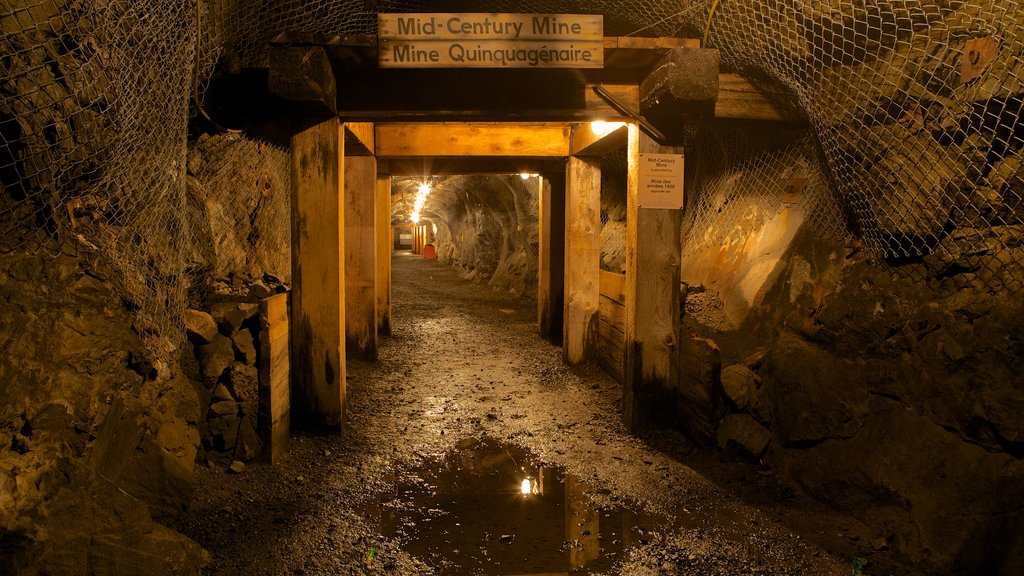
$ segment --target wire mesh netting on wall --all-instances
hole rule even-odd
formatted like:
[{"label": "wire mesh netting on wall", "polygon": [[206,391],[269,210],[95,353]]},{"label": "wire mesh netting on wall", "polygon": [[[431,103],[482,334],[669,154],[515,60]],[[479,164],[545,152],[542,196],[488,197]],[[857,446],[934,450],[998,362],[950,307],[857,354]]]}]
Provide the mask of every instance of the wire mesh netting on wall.
[{"label": "wire mesh netting on wall", "polygon": [[[1021,153],[1024,144],[1019,119],[1024,103],[1024,11],[1016,0],[872,0],[588,1],[501,0],[487,6],[495,12],[603,13],[608,35],[702,36],[709,21],[707,45],[721,50],[725,67],[788,89],[811,126],[811,152],[798,154],[808,162],[808,174],[828,181],[828,197],[846,218],[826,219],[839,235],[852,232],[880,257],[895,259],[931,258],[952,271],[975,270],[993,290],[1019,291],[1024,187]],[[0,9],[0,244],[5,251],[18,247],[52,251],[87,250],[106,256],[120,273],[122,293],[155,328],[154,348],[170,347],[181,338],[180,320],[191,280],[187,255],[210,243],[204,228],[182,221],[189,208],[186,165],[191,95],[201,89],[221,55],[252,68],[266,62],[268,38],[287,30],[334,34],[373,34],[378,12],[480,10],[474,3],[460,1],[254,0],[5,0]],[[245,209],[230,213],[245,219]]]}]

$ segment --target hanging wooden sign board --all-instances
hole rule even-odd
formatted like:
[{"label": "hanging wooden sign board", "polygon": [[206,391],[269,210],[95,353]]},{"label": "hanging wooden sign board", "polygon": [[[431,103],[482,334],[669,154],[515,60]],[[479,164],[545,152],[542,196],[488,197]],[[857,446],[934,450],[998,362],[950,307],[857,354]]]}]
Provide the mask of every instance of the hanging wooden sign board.
[{"label": "hanging wooden sign board", "polygon": [[378,14],[378,42],[379,64],[380,68],[603,68],[603,15],[546,14],[452,13]]}]

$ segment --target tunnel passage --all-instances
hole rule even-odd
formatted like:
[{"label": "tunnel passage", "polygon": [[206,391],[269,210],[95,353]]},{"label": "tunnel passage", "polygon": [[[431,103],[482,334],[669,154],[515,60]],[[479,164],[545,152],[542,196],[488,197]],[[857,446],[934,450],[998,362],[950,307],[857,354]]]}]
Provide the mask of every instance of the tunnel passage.
[{"label": "tunnel passage", "polygon": [[[525,172],[526,179],[517,174],[505,175],[472,175],[441,177],[434,179],[428,201],[418,218],[420,224],[431,227],[431,240],[435,243],[439,260],[454,267],[469,279],[478,279],[487,286],[514,296],[535,296],[537,291],[538,203],[542,178]],[[392,205],[392,225],[410,223],[416,196],[424,180],[418,177],[406,178],[395,177],[393,185],[396,192]]]},{"label": "tunnel passage", "polygon": [[[585,359],[597,341],[598,362],[659,385],[666,424],[727,457],[758,461],[789,485],[885,529],[866,552],[895,549],[909,566],[936,573],[1020,573],[1022,410],[1020,392],[1022,255],[1021,10],[1020,2],[615,2],[593,1],[577,7],[605,15],[609,59],[633,61],[645,35],[670,37],[675,46],[718,49],[721,65],[711,117],[699,121],[602,77],[599,82],[656,128],[682,138],[687,156],[687,205],[679,225],[680,251],[658,247],[646,274],[603,257],[597,278],[575,268],[562,280],[590,287],[542,308],[541,327],[564,319],[571,361]],[[375,20],[364,4],[343,0],[275,3],[27,0],[0,10],[0,159],[2,379],[3,495],[2,534],[14,540],[17,558],[47,566],[143,564],[156,572],[202,563],[202,550],[164,527],[161,515],[187,504],[198,466],[250,462],[268,445],[253,432],[260,382],[256,363],[294,336],[314,359],[294,366],[327,386],[347,382],[341,339],[369,358],[388,329],[387,294],[373,290],[379,309],[345,316],[363,323],[342,327],[339,298],[298,304],[300,311],[332,310],[330,346],[308,342],[312,324],[261,315],[261,300],[289,298],[291,262],[291,204],[293,136],[327,118],[346,126],[318,134],[322,141],[344,143],[346,157],[368,156],[367,123],[424,122],[428,108],[402,107],[401,97],[443,110],[434,121],[589,122],[598,78],[582,73],[513,74],[507,89],[492,72],[477,104],[454,73],[416,73],[426,88],[418,94],[396,73],[376,85],[362,67],[373,61]],[[565,232],[589,257],[621,228],[624,262],[630,254],[629,186],[624,216],[602,196],[598,211],[589,197],[586,222]],[[672,272],[678,255],[680,317],[634,322],[637,280]],[[288,78],[300,87],[321,78],[305,72],[338,72],[295,112],[269,87],[280,48],[297,48],[309,68]],[[349,291],[368,303],[367,250],[343,268],[301,262],[304,280],[323,270],[329,295]],[[323,262],[355,256],[358,229],[313,234],[331,242]],[[329,400],[332,411],[312,411],[337,431],[346,399],[334,388],[307,395]],[[652,326],[640,343],[657,343],[658,366],[644,366],[651,350],[626,344],[631,331]],[[654,69],[662,60],[645,58],[625,84],[642,83]],[[574,175],[594,181],[594,164],[574,152]],[[544,278],[547,235],[538,225],[538,278]],[[83,527],[68,510],[91,510],[101,522]],[[566,12],[564,3],[536,1],[536,11]],[[350,161],[366,187],[369,171],[365,158]],[[437,9],[436,3],[411,2],[395,10]],[[674,231],[675,221],[635,227]],[[352,224],[367,204],[344,209]],[[621,341],[623,360],[605,351]],[[551,291],[537,283],[538,306]]]}]

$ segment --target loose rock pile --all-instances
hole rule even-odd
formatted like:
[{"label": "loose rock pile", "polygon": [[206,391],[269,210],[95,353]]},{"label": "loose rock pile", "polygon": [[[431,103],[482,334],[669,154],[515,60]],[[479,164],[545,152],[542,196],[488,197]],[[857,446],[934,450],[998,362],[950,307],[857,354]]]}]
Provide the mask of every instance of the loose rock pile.
[{"label": "loose rock pile", "polygon": [[199,391],[204,417],[199,424],[203,447],[198,457],[210,464],[230,465],[233,461],[247,462],[260,455],[262,445],[258,433],[258,355],[260,328],[257,301],[287,289],[281,279],[270,275],[254,280],[236,274],[214,280],[214,288],[221,300],[210,305],[208,310],[189,309],[185,315],[187,334],[193,344],[203,386]]}]

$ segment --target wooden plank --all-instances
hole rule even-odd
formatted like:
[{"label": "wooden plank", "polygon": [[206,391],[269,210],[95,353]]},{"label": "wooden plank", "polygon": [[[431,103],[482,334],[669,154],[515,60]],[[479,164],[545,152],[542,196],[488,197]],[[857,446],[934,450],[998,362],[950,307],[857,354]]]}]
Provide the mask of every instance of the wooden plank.
[{"label": "wooden plank", "polygon": [[341,169],[343,153],[340,122],[332,117],[297,134],[291,139],[292,173],[292,275],[293,283],[291,317],[292,333],[291,365],[293,377],[292,404],[292,422],[299,427],[329,427],[339,431],[344,421],[345,390],[344,317],[344,215],[341,200]]},{"label": "wooden plank", "polygon": [[603,295],[601,295],[599,302],[599,312],[601,320],[622,333],[625,333],[625,305]]},{"label": "wooden plank", "polygon": [[375,232],[376,160],[371,156],[346,156],[344,160],[345,259],[345,319],[346,349],[348,357],[369,360],[376,360],[377,313],[376,308],[376,236]]},{"label": "wooden plank", "polygon": [[599,297],[600,247],[600,207],[601,169],[599,160],[579,157],[570,157],[567,164],[566,179],[566,211],[565,216],[567,225],[565,259],[565,302],[563,352],[566,362],[576,364],[585,361],[594,349]]},{"label": "wooden plank", "polygon": [[375,276],[377,304],[377,325],[378,335],[391,336],[391,272],[393,245],[393,234],[391,222],[391,176],[383,175],[378,171],[376,186],[376,255],[377,271]]},{"label": "wooden plank", "polygon": [[600,366],[619,383],[624,383],[624,334],[612,326],[602,320],[598,324],[598,332],[597,355]]},{"label": "wooden plank", "polygon": [[[595,120],[612,121],[628,121],[629,117],[623,114],[594,92],[593,85],[587,85],[585,95],[585,108],[584,113],[586,118]],[[633,110],[639,110],[639,87],[635,84],[600,84],[603,88],[610,92],[618,101],[623,103]]]},{"label": "wooden plank", "polygon": [[565,225],[565,171],[542,174],[538,181],[539,188],[538,203],[538,324],[540,335],[553,343],[561,344],[563,337]]},{"label": "wooden plank", "polygon": [[408,116],[404,121],[427,121],[432,117],[443,120],[494,120],[505,119],[519,121],[544,120],[565,120],[566,115],[585,109],[586,100],[584,92],[586,84],[577,70],[542,70],[520,69],[501,70],[479,69],[379,69],[372,67],[340,70],[346,81],[337,94],[339,114],[346,119],[375,120],[383,122],[403,121],[397,116]]},{"label": "wooden plank", "polygon": [[639,178],[639,157],[641,152],[682,154],[682,150],[658,146],[634,125],[630,125],[629,144],[627,155],[627,210],[625,300],[625,384],[623,417],[628,427],[632,430],[651,423],[673,424],[676,403],[673,390],[678,378],[679,280],[681,210],[638,208]]},{"label": "wooden plank", "polygon": [[398,123],[394,124],[378,124],[376,131],[376,156],[383,158],[395,158],[425,156],[435,157],[496,156],[547,157],[567,156],[569,152],[569,126],[563,123],[528,125],[505,123]]},{"label": "wooden plank", "polygon": [[523,173],[549,173],[557,171],[564,172],[565,160],[560,157],[556,158],[488,157],[478,156],[474,157],[457,157],[437,158],[427,157],[386,160],[389,175],[421,175],[425,174],[438,175],[494,174],[505,175]]},{"label": "wooden plank", "polygon": [[260,351],[258,371],[259,389],[259,401],[258,428],[263,447],[263,455],[273,464],[279,463],[286,450],[290,437],[290,411],[289,330],[288,293],[281,293],[260,301],[259,308],[261,332],[259,337]]},{"label": "wooden plank", "polygon": [[626,275],[605,270],[601,270],[600,275],[600,294],[616,302],[624,305],[625,301],[625,285]]},{"label": "wooden plank", "polygon": [[375,150],[374,139],[375,131],[373,122],[345,122],[345,143],[344,145],[346,156],[373,155]]},{"label": "wooden plank", "polygon": [[574,156],[582,156],[600,157],[626,147],[628,130],[625,124],[616,129],[603,133],[595,133],[591,123],[574,126],[572,133],[571,149]]},{"label": "wooden plank", "polygon": [[655,37],[631,36],[606,36],[604,39],[604,46],[606,50],[624,49],[625,50],[665,50],[678,47],[690,47],[695,48],[700,47],[701,40],[697,38]]},{"label": "wooden plank", "polygon": [[715,118],[727,119],[799,122],[804,121],[775,102],[792,102],[791,110],[797,110],[795,96],[780,89],[767,90],[756,87],[743,77],[735,74],[719,74],[719,82],[718,97],[715,103]]}]

